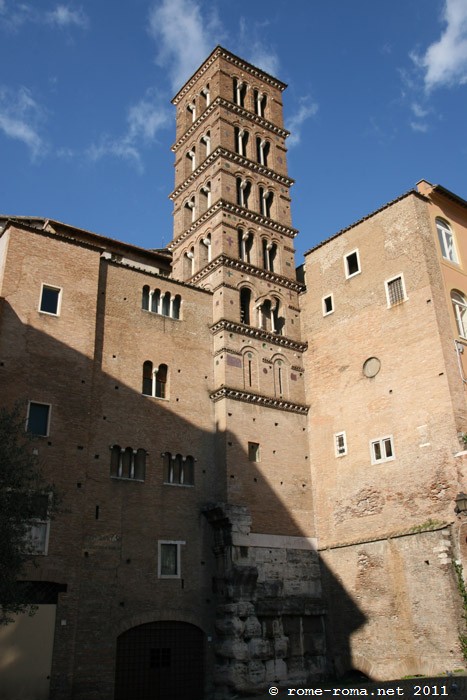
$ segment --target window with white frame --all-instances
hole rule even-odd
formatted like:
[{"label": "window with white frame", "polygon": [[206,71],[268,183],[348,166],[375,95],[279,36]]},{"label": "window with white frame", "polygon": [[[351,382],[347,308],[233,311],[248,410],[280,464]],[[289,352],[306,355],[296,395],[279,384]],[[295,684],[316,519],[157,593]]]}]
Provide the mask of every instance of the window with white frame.
[{"label": "window with white frame", "polygon": [[459,265],[459,260],[455,242],[454,235],[448,223],[441,219],[436,219],[436,226],[441,250],[443,258]]},{"label": "window with white frame", "polygon": [[48,404],[30,401],[28,405],[27,422],[27,432],[37,436],[45,437],[49,435],[51,406]]},{"label": "window with white frame", "polygon": [[347,446],[346,435],[345,431],[344,431],[334,434],[334,438],[335,452],[336,457],[341,457],[347,455]]},{"label": "window with white frame", "polygon": [[392,435],[370,441],[371,459],[372,464],[393,460],[395,456]]},{"label": "window with white frame", "polygon": [[467,339],[467,299],[459,290],[451,290],[451,299],[459,335],[463,338]]},{"label": "window with white frame", "polygon": [[331,293],[330,295],[323,297],[322,302],[323,316],[329,315],[329,314],[333,313],[334,309],[333,296]]},{"label": "window with white frame", "polygon": [[48,285],[42,283],[39,311],[43,313],[58,316],[60,311],[61,292],[61,288]]},{"label": "window with white frame", "polygon": [[359,251],[357,249],[344,256],[345,274],[346,278],[350,278],[360,273],[361,272],[359,256]]},{"label": "window with white frame", "polygon": [[181,578],[181,547],[186,543],[183,541],[158,541],[158,574],[159,578]]},{"label": "window with white frame", "polygon": [[404,281],[402,274],[398,276],[386,281],[385,285],[388,308],[402,303],[407,300]]}]

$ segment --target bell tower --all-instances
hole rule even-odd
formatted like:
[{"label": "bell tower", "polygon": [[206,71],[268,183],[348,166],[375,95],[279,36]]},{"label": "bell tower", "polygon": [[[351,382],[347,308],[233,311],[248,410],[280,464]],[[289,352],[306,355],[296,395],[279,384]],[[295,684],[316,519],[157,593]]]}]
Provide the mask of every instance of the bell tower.
[{"label": "bell tower", "polygon": [[[285,428],[291,441],[289,452],[297,477],[303,485],[291,500],[290,508],[301,512],[294,519],[296,532],[287,534],[311,534],[311,496],[305,432],[307,408],[305,404],[302,355],[307,345],[301,342],[298,296],[303,287],[296,279],[293,242],[297,232],[291,225],[290,190],[293,183],[287,172],[285,143],[288,133],[283,127],[282,94],[287,85],[218,46],[173,99],[177,114],[176,140],[173,149],[175,156],[175,188],[171,196],[174,206],[174,238],[169,247],[173,254],[173,277],[210,290],[213,295],[213,322],[212,326],[215,385],[210,397],[216,404],[216,423],[219,430],[235,435],[241,444],[241,457],[232,458],[227,439],[223,456],[229,472],[227,492],[236,503],[251,506],[251,486],[237,468],[242,460],[257,462],[257,469],[281,470],[284,435],[270,426]],[[259,505],[252,509],[253,526],[268,532],[266,515],[256,493],[253,501]],[[248,418],[247,403],[256,414]]]}]

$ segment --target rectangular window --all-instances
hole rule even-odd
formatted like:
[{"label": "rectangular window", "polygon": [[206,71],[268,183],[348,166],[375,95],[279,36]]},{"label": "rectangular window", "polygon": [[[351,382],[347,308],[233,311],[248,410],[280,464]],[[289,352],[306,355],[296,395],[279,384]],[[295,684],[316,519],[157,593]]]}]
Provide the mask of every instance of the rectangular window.
[{"label": "rectangular window", "polygon": [[30,401],[28,406],[27,425],[27,432],[39,436],[48,436],[49,432],[50,416],[51,406],[48,404],[38,403]]},{"label": "rectangular window", "polygon": [[158,541],[158,576],[161,578],[180,578],[181,574],[181,546],[186,543],[183,541]]},{"label": "rectangular window", "polygon": [[393,444],[393,440],[392,436],[387,436],[370,442],[371,456],[372,465],[373,464],[392,460],[395,458]]},{"label": "rectangular window", "polygon": [[348,254],[344,257],[345,273],[346,278],[349,278],[360,273],[360,267],[359,254],[358,249]]},{"label": "rectangular window", "polygon": [[28,550],[30,549],[35,555],[46,555],[48,550],[49,531],[50,525],[48,518],[49,498],[49,494],[37,494],[33,500],[33,507],[35,518],[27,535]]},{"label": "rectangular window", "polygon": [[41,290],[41,294],[39,310],[44,313],[55,315],[59,315],[60,307],[61,289],[43,284]]},{"label": "rectangular window", "polygon": [[248,443],[248,455],[249,461],[255,462],[259,462],[260,460],[260,447],[259,443],[249,442]]},{"label": "rectangular window", "polygon": [[334,311],[333,299],[333,295],[332,294],[322,298],[323,317],[324,316],[330,314]]},{"label": "rectangular window", "polygon": [[400,275],[396,277],[386,281],[385,284],[388,308],[402,303],[407,299],[403,277],[404,276]]},{"label": "rectangular window", "polygon": [[336,457],[346,456],[347,450],[346,435],[345,431],[334,434],[335,449],[335,453]]}]

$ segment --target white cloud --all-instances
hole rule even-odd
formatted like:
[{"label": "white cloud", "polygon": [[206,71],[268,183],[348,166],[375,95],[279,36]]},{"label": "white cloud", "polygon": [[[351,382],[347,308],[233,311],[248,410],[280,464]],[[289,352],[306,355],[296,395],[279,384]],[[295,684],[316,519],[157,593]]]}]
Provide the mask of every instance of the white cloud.
[{"label": "white cloud", "polygon": [[238,42],[240,55],[257,67],[276,77],[279,71],[279,58],[275,51],[265,42],[264,38],[265,30],[269,23],[268,21],[252,23],[246,20],[243,16],[240,20],[240,37]]},{"label": "white cloud", "polygon": [[0,25],[11,31],[17,31],[24,25],[28,23],[39,25],[46,25],[53,27],[64,28],[74,26],[82,28],[87,28],[89,24],[88,18],[81,8],[74,9],[68,5],[60,4],[50,11],[42,12],[36,9],[33,5],[26,3],[15,3],[11,6],[4,0],[0,0]]},{"label": "white cloud", "polygon": [[7,88],[0,88],[0,129],[7,138],[21,141],[28,148],[33,159],[45,153],[45,144],[39,132],[39,123],[43,117],[44,111],[32,97],[30,92],[24,87],[15,92]]},{"label": "white cloud", "polygon": [[301,127],[305,121],[316,114],[318,110],[318,104],[311,100],[310,96],[299,98],[299,105],[297,110],[287,121],[287,127],[291,134],[287,142],[288,146],[292,147],[296,145],[300,142],[301,134]]},{"label": "white cloud", "polygon": [[431,44],[423,55],[412,54],[411,59],[425,72],[424,79],[426,89],[431,90],[438,87],[467,83],[467,0],[445,0],[443,15],[446,27],[439,40]]},{"label": "white cloud", "polygon": [[429,130],[429,125],[423,122],[417,122],[411,121],[410,124],[411,129],[414,131],[422,133],[427,133]]},{"label": "white cloud", "polygon": [[125,160],[133,165],[141,174],[144,170],[141,152],[143,145],[154,143],[160,130],[171,124],[171,115],[166,105],[166,100],[152,87],[139,102],[129,108],[127,116],[127,131],[119,138],[113,138],[108,135],[103,136],[97,146],[93,144],[87,151],[87,155],[92,161],[96,162],[104,157],[109,156]]},{"label": "white cloud", "polygon": [[411,106],[411,109],[415,117],[419,118],[423,118],[427,116],[429,114],[430,110],[422,107],[418,102],[413,102]]},{"label": "white cloud", "polygon": [[46,22],[51,25],[55,25],[59,27],[65,27],[74,25],[85,29],[88,25],[88,19],[81,8],[75,10],[65,5],[58,5],[53,11],[47,13],[45,17]]},{"label": "white cloud", "polygon": [[211,28],[216,22],[215,18],[207,18],[202,16],[200,6],[192,0],[164,0],[152,8],[149,15],[149,34],[156,40],[158,47],[157,64],[168,67],[173,90],[178,90],[202,62],[214,47]]}]

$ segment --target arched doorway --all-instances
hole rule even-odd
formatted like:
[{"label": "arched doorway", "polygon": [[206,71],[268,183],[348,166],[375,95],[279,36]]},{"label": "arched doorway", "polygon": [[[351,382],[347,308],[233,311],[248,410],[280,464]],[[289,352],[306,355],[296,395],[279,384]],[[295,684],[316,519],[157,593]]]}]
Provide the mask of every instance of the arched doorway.
[{"label": "arched doorway", "polygon": [[202,700],[204,687],[204,635],[201,629],[189,623],[174,621],[162,621],[143,624],[126,631],[117,638],[115,700]]}]

